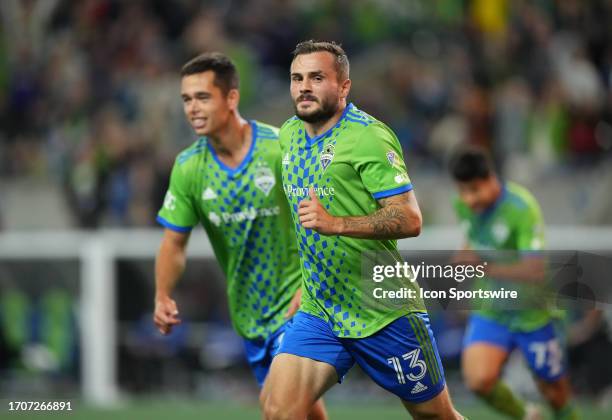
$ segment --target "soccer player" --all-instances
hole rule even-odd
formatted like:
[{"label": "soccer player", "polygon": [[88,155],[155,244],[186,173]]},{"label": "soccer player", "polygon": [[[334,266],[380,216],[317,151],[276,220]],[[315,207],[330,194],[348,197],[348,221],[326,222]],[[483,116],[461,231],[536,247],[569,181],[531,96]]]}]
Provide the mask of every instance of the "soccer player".
[{"label": "soccer player", "polygon": [[[512,310],[495,309],[487,307],[474,312],[470,317],[466,333],[462,358],[462,370],[467,386],[493,408],[515,419],[537,418],[537,410],[527,409],[525,403],[515,395],[500,378],[503,367],[511,351],[516,347],[520,349],[536,379],[539,389],[554,410],[556,419],[574,419],[578,417],[571,403],[570,390],[561,343],[553,324],[554,312],[543,307]],[[458,217],[467,230],[466,250],[473,260],[477,260],[476,250],[503,250],[517,251],[520,257],[514,261],[505,263],[495,262],[488,264],[486,271],[487,278],[532,283],[527,285],[534,288],[535,282],[544,279],[544,259],[538,252],[544,247],[543,220],[537,201],[525,188],[510,182],[503,182],[496,176],[490,158],[480,149],[467,148],[458,152],[451,161],[450,170],[459,190],[459,196],[455,204]]]},{"label": "soccer player", "polygon": [[[168,192],[157,219],[165,228],[155,267],[156,287],[154,322],[162,334],[168,334],[174,326],[180,323],[177,306],[171,295],[186,263],[186,248],[192,228],[200,222],[205,228],[216,256],[227,278],[229,307],[234,328],[243,337],[249,364],[260,386],[264,383],[272,359],[284,335],[287,317],[293,314],[299,305],[301,278],[296,242],[288,206],[281,185],[280,170],[281,160],[277,129],[257,121],[246,121],[239,114],[238,74],[232,62],[221,53],[205,53],[186,63],[182,69],[181,94],[185,115],[200,139],[177,156],[173,169]],[[318,401],[312,408],[310,419],[326,419],[323,403]]]},{"label": "soccer player", "polygon": [[[368,304],[368,278],[362,281],[361,272],[362,251],[378,251],[399,262],[396,239],[417,236],[421,228],[421,215],[406,169],[398,139],[386,125],[346,101],[351,86],[348,57],[340,46],[331,42],[306,41],[297,45],[291,66],[290,87],[296,115],[284,124],[280,132],[283,183],[295,223],[304,282],[301,306],[287,331],[279,352],[273,361],[262,395],[263,412],[266,419],[303,419],[310,405],[344,377],[355,362],[379,385],[398,396],[414,418],[461,419],[453,407],[445,385],[442,367],[425,308],[421,299],[409,300],[391,311],[382,301],[379,306]],[[407,282],[406,286],[415,290],[417,285]]]}]

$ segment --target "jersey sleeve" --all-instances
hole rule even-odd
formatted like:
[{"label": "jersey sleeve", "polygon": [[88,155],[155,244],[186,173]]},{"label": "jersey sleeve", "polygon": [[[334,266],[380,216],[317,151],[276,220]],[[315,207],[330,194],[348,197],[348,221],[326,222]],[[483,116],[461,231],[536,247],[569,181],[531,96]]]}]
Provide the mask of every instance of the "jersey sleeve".
[{"label": "jersey sleeve", "polygon": [[537,205],[531,204],[516,220],[517,225],[516,240],[517,249],[524,252],[535,251],[541,251],[544,247],[544,227],[543,220],[540,209]]},{"label": "jersey sleeve", "polygon": [[375,199],[379,199],[403,193],[412,190],[412,185],[408,175],[399,141],[393,132],[384,125],[374,124],[365,128],[354,150],[354,166],[361,178],[362,182]]},{"label": "jersey sleeve", "polygon": [[177,159],[174,165],[171,176],[168,190],[165,196],[164,202],[162,207],[158,213],[157,220],[163,226],[177,232],[185,233],[190,232],[193,227],[198,223],[198,217],[189,193],[189,177],[187,171],[188,168],[183,168]]}]

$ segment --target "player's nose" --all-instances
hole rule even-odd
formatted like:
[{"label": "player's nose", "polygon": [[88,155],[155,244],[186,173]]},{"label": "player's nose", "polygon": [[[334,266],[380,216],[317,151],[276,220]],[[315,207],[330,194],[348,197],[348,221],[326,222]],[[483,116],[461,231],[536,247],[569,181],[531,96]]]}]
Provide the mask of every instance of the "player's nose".
[{"label": "player's nose", "polygon": [[312,90],[312,85],[310,81],[310,80],[307,79],[303,81],[300,86],[300,92],[304,93],[305,92],[311,92]]},{"label": "player's nose", "polygon": [[201,108],[197,101],[192,101],[191,105],[190,103],[189,114],[193,116],[197,114],[201,111]]}]

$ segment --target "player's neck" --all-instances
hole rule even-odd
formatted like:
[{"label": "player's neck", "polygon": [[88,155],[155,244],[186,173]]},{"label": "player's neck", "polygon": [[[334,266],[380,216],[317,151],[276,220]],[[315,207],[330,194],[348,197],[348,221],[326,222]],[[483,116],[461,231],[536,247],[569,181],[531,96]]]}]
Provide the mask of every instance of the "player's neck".
[{"label": "player's neck", "polygon": [[491,189],[492,187],[491,199],[489,204],[487,207],[487,209],[493,208],[501,198],[503,194],[503,187],[502,182],[498,179],[500,178],[495,177],[491,182],[492,182]]},{"label": "player's neck", "polygon": [[229,167],[237,167],[243,160],[251,146],[252,138],[252,129],[250,124],[237,113],[230,119],[229,123],[216,133],[211,135],[207,136],[211,145],[215,151],[219,160]]},{"label": "player's neck", "polygon": [[313,138],[320,135],[324,133],[330,129],[335,126],[342,116],[345,110],[347,105],[345,101],[343,101],[334,115],[329,119],[325,121],[318,123],[310,123],[304,122],[304,126],[309,137]]}]

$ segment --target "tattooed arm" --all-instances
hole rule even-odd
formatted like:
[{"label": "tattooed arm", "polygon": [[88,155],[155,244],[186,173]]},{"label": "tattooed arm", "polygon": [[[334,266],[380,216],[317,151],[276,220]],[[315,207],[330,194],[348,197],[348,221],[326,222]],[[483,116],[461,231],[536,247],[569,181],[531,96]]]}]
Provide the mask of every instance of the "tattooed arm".
[{"label": "tattooed arm", "polygon": [[414,237],[419,235],[421,230],[422,220],[421,213],[415,196],[413,190],[405,193],[400,194],[378,200],[381,208],[370,215],[358,217],[344,217],[340,218],[342,222],[341,235],[369,239],[398,239],[408,237]]},{"label": "tattooed arm", "polygon": [[300,221],[305,228],[313,229],[320,233],[328,235],[340,235],[366,239],[397,239],[418,236],[421,229],[422,219],[419,207],[413,191],[407,192],[378,200],[381,208],[368,216],[346,217],[336,217],[329,214],[319,202],[315,194],[311,190],[311,199],[301,201],[298,211]]}]

